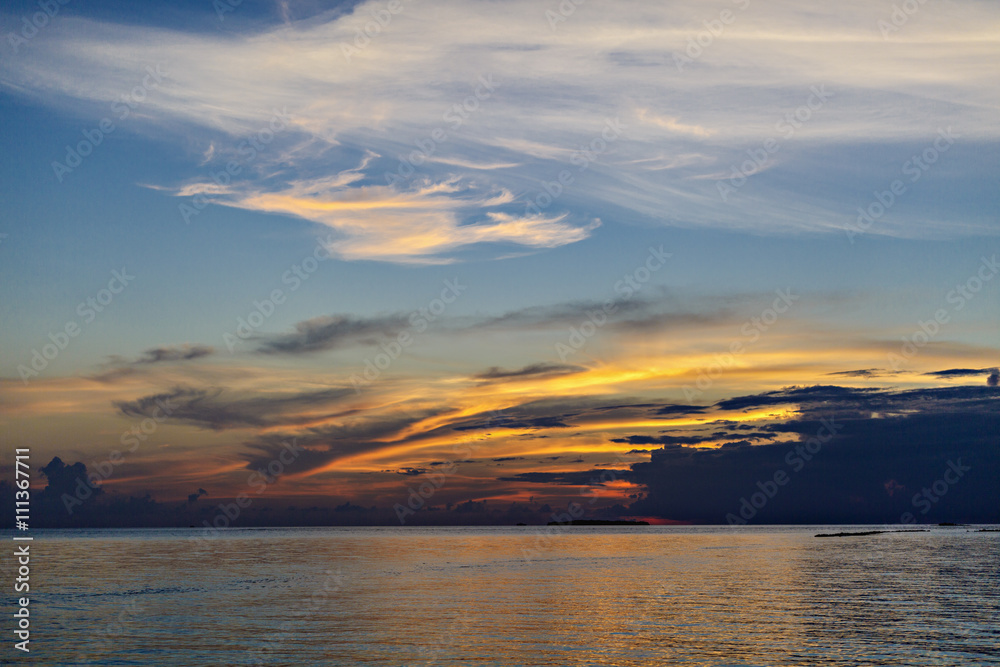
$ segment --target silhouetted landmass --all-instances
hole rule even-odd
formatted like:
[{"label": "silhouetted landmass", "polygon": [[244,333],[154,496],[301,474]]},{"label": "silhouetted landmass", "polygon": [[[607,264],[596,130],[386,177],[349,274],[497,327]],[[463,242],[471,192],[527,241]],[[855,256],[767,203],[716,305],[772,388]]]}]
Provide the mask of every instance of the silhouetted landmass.
[{"label": "silhouetted landmass", "polygon": [[562,525],[585,526],[597,526],[620,525],[650,525],[645,521],[615,520],[588,520],[578,519],[565,522],[550,521],[547,525]]},{"label": "silhouetted landmass", "polygon": [[891,533],[903,533],[926,532],[930,532],[925,529],[916,529],[914,530],[877,531],[853,532],[847,532],[828,534],[818,534],[814,537],[839,537],[860,536],[864,536]]}]

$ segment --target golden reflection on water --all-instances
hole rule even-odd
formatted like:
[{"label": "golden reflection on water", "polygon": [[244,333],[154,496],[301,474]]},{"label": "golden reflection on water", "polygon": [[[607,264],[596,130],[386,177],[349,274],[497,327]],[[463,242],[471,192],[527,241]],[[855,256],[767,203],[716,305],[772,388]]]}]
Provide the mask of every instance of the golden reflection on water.
[{"label": "golden reflection on water", "polygon": [[473,664],[564,665],[851,665],[865,662],[890,665],[1000,664],[1000,573],[1000,534],[950,531],[834,539],[814,539],[817,528],[558,528],[547,538],[543,528],[486,529],[303,529],[237,530],[200,546],[189,539],[195,531],[92,531],[70,534],[50,530],[34,542],[33,653],[47,664],[122,664],[126,665],[335,664],[434,665]]}]

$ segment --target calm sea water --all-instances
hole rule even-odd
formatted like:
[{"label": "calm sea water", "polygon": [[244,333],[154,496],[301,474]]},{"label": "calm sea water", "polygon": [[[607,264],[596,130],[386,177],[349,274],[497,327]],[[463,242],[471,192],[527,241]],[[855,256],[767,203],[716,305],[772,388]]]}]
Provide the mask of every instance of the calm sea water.
[{"label": "calm sea water", "polygon": [[[559,527],[547,538],[544,528],[348,528],[231,530],[205,544],[192,542],[193,530],[36,531],[32,549],[32,652],[27,661],[13,654],[9,615],[4,613],[3,654],[8,659],[47,665],[625,665],[1000,665],[1000,533],[982,533],[964,528],[934,528],[930,532],[819,539],[815,533],[866,529],[810,527],[682,528]],[[13,579],[9,558],[4,559],[4,581]]]}]

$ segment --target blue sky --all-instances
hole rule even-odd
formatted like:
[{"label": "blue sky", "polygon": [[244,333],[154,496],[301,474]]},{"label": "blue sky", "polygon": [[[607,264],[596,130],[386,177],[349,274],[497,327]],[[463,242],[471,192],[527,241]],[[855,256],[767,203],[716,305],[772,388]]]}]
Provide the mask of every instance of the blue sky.
[{"label": "blue sky", "polygon": [[[198,486],[235,494],[238,472],[273,435],[324,433],[308,446],[317,462],[282,492],[387,505],[391,482],[379,479],[377,494],[361,491],[350,474],[422,467],[444,440],[439,428],[486,410],[522,411],[539,400],[688,402],[684,391],[781,289],[799,298],[698,401],[829,382],[830,374],[875,368],[900,372],[843,379],[889,391],[986,382],[997,361],[998,304],[991,260],[999,250],[997,6],[972,0],[922,5],[910,15],[896,14],[891,3],[712,2],[622,3],[446,2],[243,3],[220,14],[212,3],[67,3],[43,20],[36,3],[16,2],[1,13],[0,108],[0,220],[5,428],[49,456],[88,461],[114,448],[114,434],[143,411],[121,406],[178,390],[207,392],[230,407],[352,386],[349,379],[454,279],[466,288],[369,389],[353,397],[328,396],[271,423],[219,423],[200,415],[167,423],[157,434],[163,449],[132,457],[106,488],[183,498]],[[622,297],[614,286],[660,248],[671,256],[609,322],[566,360],[556,352],[597,303]],[[606,455],[615,436],[650,424],[631,418],[565,433],[565,452]],[[373,439],[369,458],[339,455],[336,433],[392,421],[399,411],[424,417]],[[939,310],[948,319],[902,368],[890,368],[893,353]],[[453,500],[525,498],[477,470]],[[210,452],[205,470],[164,479],[152,471],[177,464],[173,451]],[[81,331],[41,369],[27,373],[34,353],[74,322]],[[136,276],[89,321],[78,305],[97,297],[119,271]],[[260,307],[268,317],[231,351],[225,337]],[[493,367],[512,377],[539,377],[532,386],[482,389]],[[497,444],[497,458],[522,451],[527,431]],[[325,257],[304,280],[291,277],[316,253]],[[982,289],[958,300],[954,292],[979,274]],[[982,370],[975,375],[927,376],[946,369]],[[278,288],[282,303],[259,307]],[[859,228],[858,208],[875,213]]]}]

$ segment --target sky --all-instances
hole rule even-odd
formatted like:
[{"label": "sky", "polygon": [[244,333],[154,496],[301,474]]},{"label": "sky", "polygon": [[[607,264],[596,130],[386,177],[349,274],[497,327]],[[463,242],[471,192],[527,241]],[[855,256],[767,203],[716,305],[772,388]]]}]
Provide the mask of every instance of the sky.
[{"label": "sky", "polygon": [[699,2],[414,0],[359,2],[16,2],[0,10],[0,318],[0,427],[7,498],[15,448],[29,448],[41,520],[48,525],[184,525],[545,523],[569,518],[646,520],[655,523],[730,523],[999,521],[1000,237],[1000,5],[987,1],[813,3],[753,0]]}]

